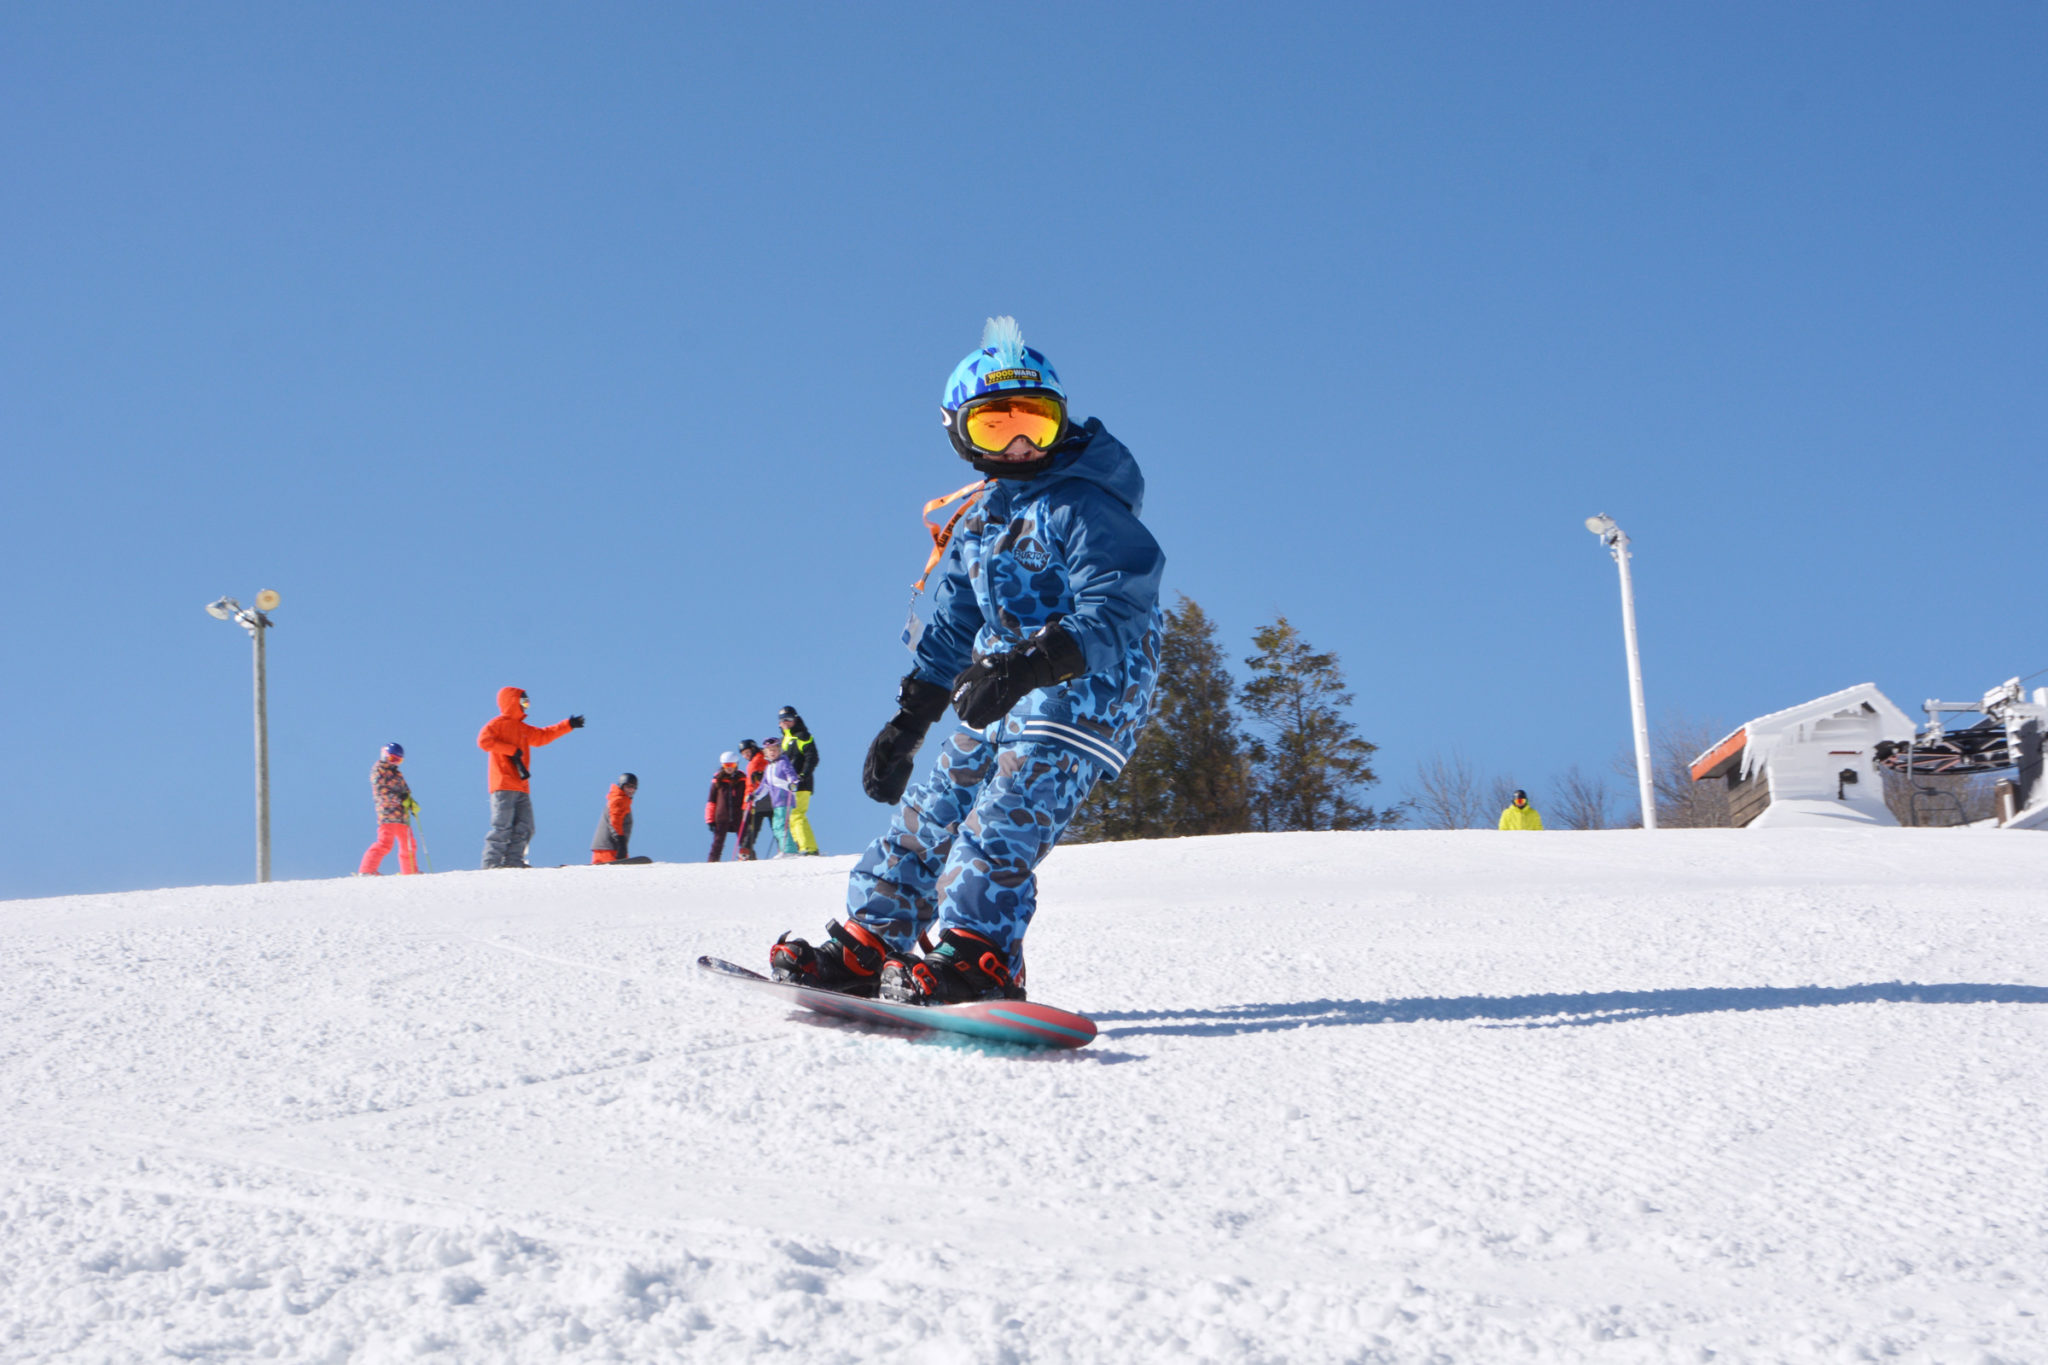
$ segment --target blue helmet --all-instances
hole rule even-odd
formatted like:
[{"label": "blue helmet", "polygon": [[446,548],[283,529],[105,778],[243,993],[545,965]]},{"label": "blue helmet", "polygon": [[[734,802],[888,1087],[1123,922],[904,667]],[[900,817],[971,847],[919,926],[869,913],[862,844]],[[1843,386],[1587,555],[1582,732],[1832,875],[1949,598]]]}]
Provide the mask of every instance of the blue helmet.
[{"label": "blue helmet", "polygon": [[389,758],[402,759],[405,754],[402,744],[394,741],[385,745],[382,751],[382,755]]},{"label": "blue helmet", "polygon": [[1042,353],[1024,344],[1020,328],[1012,317],[988,318],[980,348],[971,353],[956,366],[947,382],[941,408],[949,414],[975,399],[997,392],[1050,392],[1064,401],[1067,395],[1054,368]]},{"label": "blue helmet", "polygon": [[[955,418],[961,409],[981,399],[1006,393],[1041,393],[1057,397],[1063,410],[1068,396],[1055,370],[1043,353],[1026,345],[1016,319],[1006,316],[987,319],[980,348],[966,356],[953,370],[942,397],[942,419],[956,452],[980,472],[991,477],[1031,478],[1049,467],[1054,457],[1049,449],[1042,458],[1025,462],[989,460],[966,440]],[[1054,445],[1064,438],[1069,428],[1063,415]]]}]

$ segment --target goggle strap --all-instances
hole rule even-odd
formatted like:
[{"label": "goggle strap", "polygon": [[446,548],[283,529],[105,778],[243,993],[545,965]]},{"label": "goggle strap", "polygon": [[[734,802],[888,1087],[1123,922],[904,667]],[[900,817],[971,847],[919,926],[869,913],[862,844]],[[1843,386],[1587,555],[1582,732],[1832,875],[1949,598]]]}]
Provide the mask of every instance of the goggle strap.
[{"label": "goggle strap", "polygon": [[[979,495],[993,483],[994,479],[984,479],[961,488],[952,493],[931,500],[924,505],[921,515],[933,541],[933,548],[921,575],[914,585],[914,592],[922,592],[931,573],[942,557],[960,520],[974,504]],[[962,498],[966,499],[941,528],[931,521],[931,514]]]}]

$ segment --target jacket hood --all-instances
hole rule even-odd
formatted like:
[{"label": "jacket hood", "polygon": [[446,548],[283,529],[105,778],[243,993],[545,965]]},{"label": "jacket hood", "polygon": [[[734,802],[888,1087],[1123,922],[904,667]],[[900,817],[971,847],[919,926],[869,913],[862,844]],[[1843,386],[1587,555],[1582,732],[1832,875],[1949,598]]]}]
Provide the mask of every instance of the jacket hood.
[{"label": "jacket hood", "polygon": [[514,686],[508,686],[500,689],[497,694],[499,712],[501,716],[513,718],[523,718],[524,712],[519,701],[525,690]]},{"label": "jacket hood", "polygon": [[1013,484],[1014,496],[1020,501],[1063,479],[1080,479],[1095,483],[1125,503],[1135,515],[1142,515],[1145,479],[1130,451],[1116,438],[1106,431],[1099,418],[1091,418],[1060,444],[1053,465],[1035,478]]}]

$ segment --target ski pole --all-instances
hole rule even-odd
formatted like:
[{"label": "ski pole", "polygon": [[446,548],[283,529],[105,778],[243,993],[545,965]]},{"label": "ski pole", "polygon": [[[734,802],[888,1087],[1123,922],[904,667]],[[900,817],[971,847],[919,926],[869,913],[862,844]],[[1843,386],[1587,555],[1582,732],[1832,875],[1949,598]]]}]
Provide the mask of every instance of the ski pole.
[{"label": "ski pole", "polygon": [[416,851],[419,859],[424,865],[426,872],[432,873],[431,860],[426,851],[417,813],[411,813],[408,818],[412,825]]}]

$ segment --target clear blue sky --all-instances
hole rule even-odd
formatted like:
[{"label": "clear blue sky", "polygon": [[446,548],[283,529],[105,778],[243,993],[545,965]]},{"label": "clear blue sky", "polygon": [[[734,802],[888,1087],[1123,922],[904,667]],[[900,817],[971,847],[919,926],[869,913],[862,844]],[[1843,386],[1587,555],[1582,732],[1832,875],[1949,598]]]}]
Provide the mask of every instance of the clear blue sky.
[{"label": "clear blue sky", "polygon": [[2048,664],[2038,585],[2048,296],[2048,10],[2038,5],[756,6],[14,5],[0,11],[0,563],[15,616],[5,635],[6,781],[0,784],[0,897],[247,879],[253,866],[248,642],[200,609],[218,594],[284,593],[270,645],[276,875],[346,874],[374,832],[366,776],[379,743],[401,739],[437,866],[474,866],[487,819],[478,729],[503,683],[528,687],[540,719],[590,718],[536,761],[537,862],[583,861],[611,774],[643,774],[639,849],[665,859],[702,857],[701,799],[717,754],[794,702],[824,749],[815,821],[828,852],[857,850],[885,819],[857,790],[858,756],[890,710],[907,589],[925,554],[918,505],[970,478],[936,424],[940,385],[990,313],[1009,312],[1144,466],[1169,583],[1215,616],[1235,655],[1277,611],[1344,660],[1391,799],[1430,752],[1455,746],[1536,791],[1569,762],[1601,768],[1629,737],[1614,570],[1580,522],[1604,509],[1634,536],[1650,709],[1732,722],[1869,679],[1909,709]]}]

